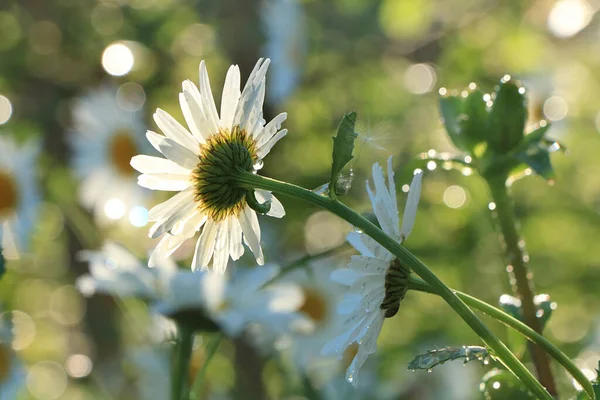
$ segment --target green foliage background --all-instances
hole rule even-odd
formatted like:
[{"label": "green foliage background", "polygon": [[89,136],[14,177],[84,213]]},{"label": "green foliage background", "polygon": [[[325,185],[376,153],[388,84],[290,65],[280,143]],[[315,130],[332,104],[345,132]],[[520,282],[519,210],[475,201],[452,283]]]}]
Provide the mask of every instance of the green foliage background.
[{"label": "green foliage background", "polygon": [[[299,2],[305,15],[302,39],[283,52],[300,73],[296,89],[283,101],[266,105],[266,119],[287,110],[289,134],[267,158],[262,174],[314,188],[328,181],[331,162],[331,138],[342,116],[352,110],[358,111],[358,147],[353,161],[354,185],[343,199],[362,212],[370,209],[364,186],[372,163],[394,155],[394,165],[399,173],[412,157],[427,150],[454,151],[442,128],[437,107],[439,87],[461,90],[474,81],[486,93],[505,73],[522,80],[528,91],[531,122],[544,118],[543,104],[551,96],[560,96],[568,105],[567,117],[554,123],[548,135],[560,139],[570,150],[568,155],[553,155],[557,179],[552,187],[535,175],[517,182],[513,190],[538,294],[547,292],[558,305],[544,333],[583,367],[594,369],[600,354],[600,298],[597,291],[600,280],[600,145],[597,122],[600,61],[597,50],[600,25],[591,5],[592,22],[579,34],[565,39],[553,37],[546,23],[554,1],[432,0],[337,0],[330,2],[307,0]],[[228,65],[239,63],[244,81],[258,57],[272,55],[265,52],[264,4],[258,1],[110,0],[6,0],[0,4],[0,93],[11,100],[14,114],[1,130],[18,138],[40,137],[44,144],[39,173],[46,199],[33,239],[33,252],[8,265],[8,271],[0,283],[0,296],[9,308],[27,313],[35,324],[35,338],[20,354],[30,366],[45,359],[64,365],[70,353],[88,353],[99,368],[81,380],[71,377],[61,399],[110,399],[95,376],[121,363],[121,346],[140,342],[136,325],[145,319],[142,305],[132,301],[124,305],[102,297],[83,299],[72,286],[76,276],[87,268],[75,258],[76,251],[99,244],[99,236],[117,239],[144,256],[148,245],[144,228],[123,231],[108,228],[85,239],[71,226],[72,212],[56,204],[56,198],[74,202],[74,180],[65,172],[70,154],[64,138],[70,125],[70,99],[106,81],[139,83],[147,96],[145,107],[149,129],[156,129],[150,115],[159,106],[183,122],[177,99],[182,79],[196,80],[199,60],[206,59],[217,100]],[[417,224],[406,245],[449,285],[495,304],[501,294],[510,292],[499,243],[487,206],[488,196],[482,179],[439,169],[426,173]],[[410,292],[397,316],[384,326],[377,357],[381,387],[405,399],[459,397],[478,398],[478,380],[489,367],[447,365],[431,373],[409,373],[404,367],[416,353],[439,346],[480,343],[439,298]],[[316,210],[283,198],[288,214],[283,220],[263,220],[266,259],[284,265],[309,252],[323,251],[306,232],[330,238],[328,245],[335,246],[350,228],[341,223],[307,227]],[[102,69],[101,56],[106,46],[121,39],[129,42],[136,58],[134,70],[122,78],[111,77]],[[209,388],[218,394],[234,386],[231,345],[224,344],[208,370]],[[437,77],[429,92],[420,95],[408,90],[417,78],[408,72],[413,64],[429,64]],[[272,398],[281,398],[288,392],[278,369],[268,364],[263,375]],[[459,208],[449,208],[443,195],[452,184],[463,189],[467,199]],[[561,394],[575,393],[569,378],[556,367]],[[490,323],[503,339],[509,339],[503,327]]]}]

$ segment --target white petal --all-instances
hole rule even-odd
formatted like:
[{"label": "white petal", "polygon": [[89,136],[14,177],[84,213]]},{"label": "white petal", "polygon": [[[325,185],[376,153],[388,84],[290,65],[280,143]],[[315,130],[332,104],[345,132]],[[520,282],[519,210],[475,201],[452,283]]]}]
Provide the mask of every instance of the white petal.
[{"label": "white petal", "polygon": [[185,147],[179,144],[173,140],[163,136],[159,135],[149,130],[146,135],[151,144],[167,158],[176,163],[187,170],[191,170],[195,169],[198,161],[198,155],[192,152]]},{"label": "white petal", "polygon": [[[392,156],[390,156],[387,161],[388,173],[388,183],[390,200],[392,204],[397,204],[396,190],[395,181],[395,177],[392,166]],[[395,223],[399,224],[399,218]]]},{"label": "white petal", "polygon": [[211,220],[206,222],[196,246],[196,247],[192,262],[192,270],[195,271],[208,269],[208,265],[213,255],[216,238],[218,233],[220,224]]},{"label": "white petal", "polygon": [[162,218],[164,218],[167,214],[171,214],[183,203],[194,202],[193,196],[194,194],[194,187],[190,187],[185,190],[173,196],[168,200],[153,207],[149,212],[149,221],[157,221]]},{"label": "white petal", "polygon": [[204,60],[201,60],[199,71],[200,85],[200,94],[202,102],[202,106],[207,122],[208,127],[210,131],[216,133],[219,129],[219,118],[210,86],[209,78],[207,72]]},{"label": "white petal", "polygon": [[238,220],[238,218],[231,218],[230,225],[230,248],[229,250],[232,260],[236,261],[242,256],[244,252],[244,248],[242,244],[242,230]]},{"label": "white petal", "polygon": [[363,275],[356,271],[352,269],[348,268],[341,268],[334,270],[331,274],[331,279],[332,281],[343,285],[350,286],[359,279]]},{"label": "white petal", "polygon": [[227,73],[223,90],[221,104],[221,127],[229,129],[233,128],[233,120],[241,94],[240,87],[240,71],[238,65],[232,65],[229,69]]},{"label": "white petal", "polygon": [[247,204],[238,216],[238,220],[242,229],[244,241],[250,248],[254,254],[257,262],[260,266],[264,264],[264,259],[260,243],[260,228],[256,213]]},{"label": "white petal", "polygon": [[185,228],[177,235],[172,235],[168,233],[164,236],[156,247],[151,256],[148,264],[150,267],[154,267],[158,260],[164,259],[169,257],[187,240],[194,236],[195,232],[199,230],[206,221],[207,217],[200,213],[191,216],[186,222]]},{"label": "white petal", "polygon": [[262,121],[262,109],[264,100],[265,86],[265,77],[267,69],[270,63],[269,59],[264,60],[260,59],[255,66],[242,92],[238,105],[234,119],[234,125],[239,125],[243,129],[247,129],[253,136],[260,132],[250,130],[256,126],[256,124]]},{"label": "white petal", "polygon": [[144,155],[137,155],[132,158],[130,163],[133,168],[142,173],[153,174],[169,173],[183,175],[190,174],[191,171],[178,165],[170,160],[159,157],[156,157]]},{"label": "white petal", "polygon": [[[180,106],[186,122],[191,132],[200,143],[205,143],[211,134],[206,124],[205,118],[199,104],[194,97],[189,91],[184,89],[179,95]],[[189,84],[197,91],[197,88],[190,82]],[[184,87],[186,86],[184,81]]]},{"label": "white petal", "polygon": [[346,240],[358,251],[364,256],[375,257],[371,249],[369,249],[361,239],[362,235],[353,231],[347,234]]},{"label": "white petal", "polygon": [[260,160],[261,159],[265,157],[276,143],[287,134],[288,130],[284,129],[280,131],[268,141],[259,149],[258,148],[257,155]]},{"label": "white petal", "polygon": [[373,192],[369,184],[367,182],[367,191],[372,203],[373,210],[384,232],[398,241],[400,240],[399,223],[397,204],[392,202],[383,176],[383,172],[379,164],[375,163],[372,169],[373,180],[375,185],[375,192]]},{"label": "white petal", "polygon": [[196,208],[196,204],[193,202],[182,202],[172,209],[172,213],[158,221],[150,228],[149,233],[149,237],[154,239],[157,238],[166,232],[171,230],[176,223],[182,219],[184,219],[190,215],[194,210]]},{"label": "white petal", "polygon": [[169,114],[162,109],[158,108],[154,114],[153,117],[158,126],[166,136],[176,141],[193,152],[198,152],[199,141],[186,129]]},{"label": "white petal", "polygon": [[359,273],[366,275],[378,275],[384,277],[387,272],[388,266],[389,268],[389,263],[381,259],[364,256],[352,256],[350,261],[347,267],[354,270]]},{"label": "white petal", "polygon": [[263,129],[255,138],[257,147],[259,148],[267,142],[280,130],[281,124],[285,121],[287,117],[287,113],[280,113],[266,125]]},{"label": "white petal", "polygon": [[419,201],[421,188],[422,177],[423,173],[420,172],[414,176],[410,186],[407,201],[405,208],[402,222],[402,226],[400,235],[401,237],[401,242],[405,240],[409,235],[413,228],[416,217],[417,209]]},{"label": "white petal", "polygon": [[192,185],[192,183],[187,176],[173,176],[174,178],[165,179],[165,176],[161,176],[144,174],[138,177],[138,184],[143,187],[154,190],[171,191],[181,191],[186,189]]},{"label": "white petal", "polygon": [[214,253],[213,262],[213,271],[223,274],[225,272],[229,258],[229,248],[230,234],[229,230],[231,217],[221,221],[218,234],[215,241]]}]

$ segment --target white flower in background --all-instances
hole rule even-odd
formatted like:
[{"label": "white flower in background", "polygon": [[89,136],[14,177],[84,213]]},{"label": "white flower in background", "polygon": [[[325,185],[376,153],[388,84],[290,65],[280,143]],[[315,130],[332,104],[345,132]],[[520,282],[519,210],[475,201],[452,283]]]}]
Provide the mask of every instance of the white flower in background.
[{"label": "white flower in background", "polygon": [[269,0],[264,3],[263,16],[262,20],[265,27],[266,40],[265,49],[266,54],[274,61],[268,87],[270,98],[274,103],[283,102],[294,90],[300,79],[300,68],[306,55],[307,45],[306,18],[302,5],[296,0]]},{"label": "white flower in background", "polygon": [[[356,354],[346,373],[346,380],[357,386],[359,370],[369,355],[376,351],[376,343],[385,318],[395,315],[406,292],[410,270],[404,266],[387,250],[367,235],[351,232],[346,239],[361,255],[352,257],[347,267],[333,271],[331,279],[350,288],[339,306],[338,313],[347,316],[341,333],[323,347],[323,354],[335,354],[342,358],[346,349],[358,346]],[[375,186],[374,192],[367,182],[367,189],[374,212],[383,231],[401,244],[408,237],[414,225],[421,188],[422,172],[416,173],[411,183],[401,228],[399,220],[391,156],[388,160],[388,187],[386,187],[382,169],[378,163],[373,165],[373,179]]]},{"label": "white flower in background", "polygon": [[321,350],[328,340],[338,333],[343,320],[336,311],[338,305],[347,289],[346,287],[330,281],[329,276],[338,267],[335,262],[313,263],[305,268],[298,269],[288,274],[281,282],[288,282],[297,286],[302,292],[303,300],[297,312],[304,318],[295,324],[295,332],[290,337],[290,351],[295,364],[319,386],[336,376],[340,371],[338,360],[330,356],[321,356]]},{"label": "white flower in background", "polygon": [[39,152],[39,146],[37,142],[31,141],[22,146],[18,145],[11,139],[3,135],[0,138],[0,246],[4,248],[4,257],[9,258],[17,258],[19,252],[27,249],[28,237],[36,220],[39,197],[36,177],[36,158]]},{"label": "white flower in background", "polygon": [[[192,270],[207,269],[212,259],[212,266],[215,271],[223,273],[230,258],[237,261],[244,252],[242,241],[254,252],[257,263],[263,265],[264,259],[260,243],[261,233],[256,213],[246,202],[246,190],[231,184],[227,176],[239,169],[254,173],[262,167],[262,160],[288,130],[278,130],[287,115],[282,112],[266,125],[262,115],[265,90],[265,76],[270,60],[259,59],[244,88],[240,93],[240,72],[238,66],[231,66],[226,77],[222,96],[220,117],[217,112],[204,61],[200,62],[200,90],[189,80],[183,81],[183,91],[180,95],[180,105],[189,129],[185,128],[163,110],[158,109],[153,117],[165,136],[149,131],[146,138],[166,159],[142,155],[132,158],[131,165],[143,174],[137,179],[139,184],[150,189],[179,192],[169,200],[151,209],[149,219],[155,222],[148,233],[151,238],[163,237],[150,260],[152,266],[157,255],[162,258],[170,255],[185,241],[202,228],[202,232],[197,242],[192,264]],[[257,190],[256,195],[260,204],[271,200],[271,207],[267,215],[280,218],[285,214],[282,204],[269,192]]]},{"label": "white flower in background", "polygon": [[93,210],[95,218],[100,222],[108,222],[114,220],[127,219],[133,226],[144,226],[147,222],[147,212],[143,207],[149,192],[136,184],[136,173],[129,163],[133,156],[151,149],[144,137],[145,128],[142,111],[128,111],[118,99],[116,89],[112,87],[105,87],[93,91],[83,97],[76,99],[73,108],[73,129],[70,138],[73,153],[72,166],[81,182],[79,189],[80,202],[87,208]]},{"label": "white flower in background", "polygon": [[189,270],[181,270],[168,260],[159,261],[156,267],[150,268],[122,247],[108,242],[100,252],[82,252],[82,258],[90,262],[90,274],[80,277],[76,283],[79,290],[86,295],[101,293],[121,297],[138,297],[150,300],[156,311],[168,317],[190,312],[194,315],[207,317],[230,336],[238,336],[248,324],[254,323],[267,325],[270,329],[280,333],[287,332],[291,325],[299,318],[295,312],[303,302],[302,292],[292,284],[274,284],[262,287],[278,274],[279,267],[271,266],[239,270],[235,277],[230,279],[223,274],[207,271],[194,273]]},{"label": "white flower in background", "polygon": [[110,294],[119,297],[139,297],[149,299],[157,299],[160,295],[160,286],[163,285],[177,273],[177,266],[168,259],[161,260],[155,268],[149,268],[121,245],[108,241],[100,251],[85,251],[78,253],[81,259],[89,262],[90,274],[82,275],[76,282],[78,289],[85,295],[90,296],[96,293]]},{"label": "white flower in background", "polygon": [[26,371],[21,361],[12,348],[13,334],[13,329],[12,322],[6,313],[0,319],[0,400],[17,399],[20,392],[24,389],[26,381]]},{"label": "white flower in background", "polygon": [[240,269],[232,279],[228,279],[224,274],[206,271],[201,273],[182,272],[169,282],[169,286],[156,308],[160,312],[165,315],[175,315],[181,312],[200,309],[225,332],[228,336],[233,337],[240,335],[249,324],[257,324],[267,326],[271,330],[279,334],[288,332],[291,326],[300,318],[295,312],[301,305],[303,301],[302,293],[296,286],[289,284],[273,284],[262,287],[278,274],[279,268],[270,264],[260,268],[250,268]]}]

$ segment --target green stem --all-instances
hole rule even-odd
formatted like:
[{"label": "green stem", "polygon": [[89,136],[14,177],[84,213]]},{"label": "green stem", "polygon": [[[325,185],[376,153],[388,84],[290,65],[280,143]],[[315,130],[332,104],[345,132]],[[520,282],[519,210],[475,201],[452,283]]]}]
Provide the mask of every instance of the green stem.
[{"label": "green stem", "polygon": [[375,240],[393,254],[403,263],[408,266],[435,290],[473,330],[505,366],[523,382],[527,388],[540,399],[553,399],[550,395],[527,369],[472,311],[466,304],[427,267],[411,253],[387,235],[379,228],[358,213],[341,203],[319,195],[307,189],[291,184],[260,176],[241,170],[233,177],[240,186],[250,189],[262,189],[297,198],[330,211],[348,222]]},{"label": "green stem", "polygon": [[[505,183],[505,176],[487,178],[487,182],[490,189],[491,195],[496,207],[495,211],[505,244],[505,255],[510,281],[514,292],[521,302],[521,308],[524,322],[538,333],[542,334],[542,327],[539,320],[536,316],[536,307],[534,303],[534,290],[532,276],[528,268],[524,252],[524,245],[517,231],[515,214],[512,202]],[[547,354],[537,345],[530,343],[529,348],[533,363],[539,380],[553,396],[557,396],[556,386]]]},{"label": "green stem", "polygon": [[205,380],[206,372],[209,364],[212,358],[215,354],[224,336],[222,334],[218,334],[207,344],[206,348],[206,352],[205,359],[201,368],[194,380],[191,392],[191,399],[198,399],[202,398],[202,392]]},{"label": "green stem", "polygon": [[[529,340],[537,345],[545,351],[566,369],[579,383],[584,389],[591,399],[595,399],[593,388],[591,383],[577,366],[559,349],[544,337],[522,322],[501,310],[481,300],[469,295],[455,290],[455,294],[469,306],[480,311],[497,320],[520,333]],[[411,277],[409,283],[409,289],[432,294],[437,294],[427,283],[417,278]]]},{"label": "green stem", "polygon": [[189,369],[194,337],[193,330],[182,324],[178,324],[179,340],[176,347],[175,361],[174,368],[172,368],[172,375],[171,379],[172,387],[172,400],[187,400],[189,397]]}]

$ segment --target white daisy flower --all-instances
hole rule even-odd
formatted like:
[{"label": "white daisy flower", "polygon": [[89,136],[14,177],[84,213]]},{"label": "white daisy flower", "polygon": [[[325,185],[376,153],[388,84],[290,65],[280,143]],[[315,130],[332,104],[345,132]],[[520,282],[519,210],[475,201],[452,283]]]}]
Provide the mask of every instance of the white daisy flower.
[{"label": "white daisy flower", "polygon": [[259,268],[249,268],[237,271],[236,276],[229,281],[224,274],[206,271],[202,273],[182,272],[174,279],[170,280],[168,289],[156,308],[161,313],[168,316],[195,310],[200,310],[219,326],[228,336],[233,337],[239,336],[249,324],[256,324],[268,326],[270,330],[279,334],[289,332],[290,327],[300,318],[295,312],[302,304],[303,300],[302,293],[296,286],[289,284],[275,284],[262,288],[265,284],[278,274],[280,268],[271,265]]},{"label": "white daisy flower", "polygon": [[18,398],[20,392],[24,389],[26,381],[26,372],[22,362],[12,348],[13,334],[13,329],[12,322],[6,314],[0,320],[0,399],[14,399]]},{"label": "white daisy flower", "polygon": [[194,273],[189,270],[181,270],[168,260],[160,260],[155,268],[150,268],[123,248],[112,243],[107,243],[101,252],[82,252],[82,258],[90,261],[90,274],[80,277],[76,284],[79,290],[86,295],[102,293],[120,297],[139,297],[150,300],[156,311],[168,317],[183,317],[187,315],[196,319],[206,318],[230,336],[238,336],[249,323],[263,324],[278,332],[285,332],[299,318],[295,312],[303,302],[302,292],[296,287],[290,284],[274,284],[264,288],[265,284],[278,274],[279,268],[272,266],[240,270],[233,279],[228,279],[225,275],[208,271]]},{"label": "white daisy flower", "polygon": [[[144,211],[143,207],[149,192],[136,184],[136,173],[130,164],[131,157],[151,149],[143,134],[146,128],[143,122],[142,110],[127,111],[118,100],[116,87],[103,87],[75,100],[73,107],[73,131],[70,136],[70,140],[73,152],[72,166],[78,177],[82,182],[79,188],[79,197],[82,205],[93,211],[96,220],[102,223],[125,218],[136,226],[143,226],[147,221],[143,217]],[[138,216],[142,214],[142,221]]]},{"label": "white daisy flower", "polygon": [[0,136],[0,246],[4,248],[4,257],[9,258],[18,258],[18,253],[27,249],[28,237],[36,221],[39,198],[35,167],[36,163],[36,158],[39,152],[39,146],[37,142],[31,141],[22,146],[18,146],[14,141],[5,136]]},{"label": "white daisy flower", "polygon": [[[202,232],[197,242],[192,264],[192,270],[208,269],[211,259],[213,270],[223,273],[230,258],[237,261],[244,252],[242,241],[254,252],[257,263],[263,265],[264,259],[260,243],[261,233],[256,213],[246,202],[247,191],[232,184],[227,176],[239,169],[255,172],[262,167],[262,160],[277,141],[287,134],[287,129],[279,130],[287,114],[282,112],[266,125],[262,115],[265,90],[265,76],[270,60],[260,59],[252,71],[244,89],[240,92],[240,72],[237,66],[230,67],[225,80],[219,117],[214,101],[204,60],[200,64],[200,90],[189,80],[183,82],[183,91],[180,95],[180,105],[189,130],[184,127],[163,110],[158,109],[153,117],[165,136],[149,131],[146,138],[167,159],[140,155],[131,159],[131,165],[143,174],[137,179],[140,185],[149,189],[180,192],[168,200],[151,209],[149,219],[156,222],[149,231],[150,238],[162,238],[149,262],[153,266],[157,256],[164,257],[171,254],[198,231]],[[271,202],[271,207],[267,215],[279,218],[285,214],[282,204],[268,191],[256,190],[256,198],[260,203]]]},{"label": "white daisy flower", "polygon": [[[341,333],[323,347],[322,354],[336,354],[341,358],[347,348],[358,346],[356,354],[346,373],[346,380],[357,386],[359,370],[369,355],[376,351],[376,343],[385,318],[395,315],[406,292],[410,270],[404,266],[387,250],[367,235],[351,232],[346,239],[362,254],[352,257],[348,267],[333,271],[331,279],[350,288],[338,308],[338,312],[347,317]],[[367,190],[375,214],[383,231],[401,244],[406,239],[412,230],[414,223],[421,189],[422,171],[416,173],[411,183],[401,228],[398,213],[391,156],[388,160],[388,187],[386,187],[382,169],[378,163],[373,165],[373,179],[375,186],[374,192],[367,182]]]}]

